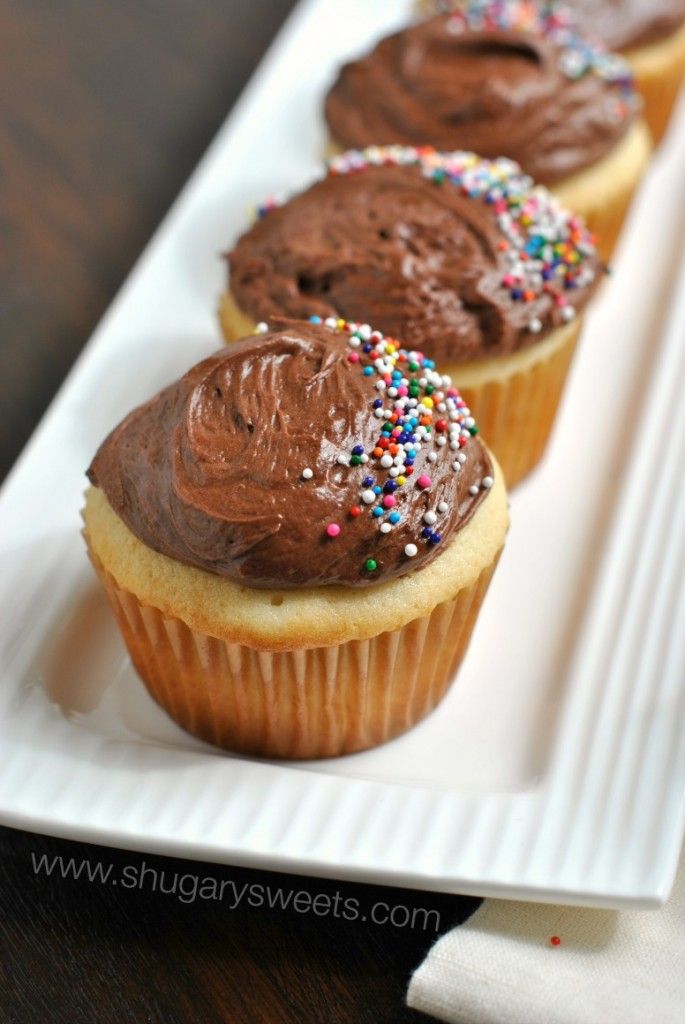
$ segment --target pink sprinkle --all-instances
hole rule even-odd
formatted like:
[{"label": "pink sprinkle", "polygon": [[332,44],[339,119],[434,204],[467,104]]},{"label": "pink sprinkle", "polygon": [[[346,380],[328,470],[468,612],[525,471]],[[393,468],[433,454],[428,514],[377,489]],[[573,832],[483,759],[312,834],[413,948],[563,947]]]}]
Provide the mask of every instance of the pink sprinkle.
[{"label": "pink sprinkle", "polygon": [[391,508],[396,505],[396,501],[395,497],[391,495],[386,495],[383,500],[383,506],[386,508]]},{"label": "pink sprinkle", "polygon": [[348,360],[352,363],[358,363],[360,360],[360,355],[356,352],[350,352],[348,355]]},{"label": "pink sprinkle", "polygon": [[418,486],[422,489],[430,489],[432,482],[430,477],[424,474],[418,478],[417,482]]},{"label": "pink sprinkle", "polygon": [[340,526],[336,523],[332,523],[327,526],[326,531],[327,535],[331,538],[335,538],[340,535],[341,531]]},{"label": "pink sprinkle", "polygon": [[404,386],[398,388],[398,396],[403,397],[405,397],[408,393],[408,388]]}]

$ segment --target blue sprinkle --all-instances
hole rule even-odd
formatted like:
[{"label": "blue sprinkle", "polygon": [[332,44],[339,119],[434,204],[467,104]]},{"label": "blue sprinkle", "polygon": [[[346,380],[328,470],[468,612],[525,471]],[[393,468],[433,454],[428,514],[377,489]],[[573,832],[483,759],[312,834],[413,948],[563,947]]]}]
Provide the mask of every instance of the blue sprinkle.
[{"label": "blue sprinkle", "polygon": [[378,485],[377,485],[373,487],[373,490],[376,495],[380,495],[382,492],[382,488]]},{"label": "blue sprinkle", "polygon": [[309,317],[309,322],[313,324],[321,324],[322,320],[320,316],[313,315]]},{"label": "blue sprinkle", "polygon": [[374,477],[372,476],[368,476],[364,478],[363,483],[363,487],[367,488],[372,486],[374,482]]},{"label": "blue sprinkle", "polygon": [[373,516],[377,518],[382,516],[383,514],[383,510],[380,506],[376,506],[372,511]]},{"label": "blue sprinkle", "polygon": [[360,445],[355,445],[353,449],[352,450],[352,454],[355,455],[359,455],[357,456],[364,454],[364,447]]},{"label": "blue sprinkle", "polygon": [[401,518],[400,514],[397,512],[392,512],[389,517],[389,519],[392,524],[396,524],[400,522]]}]

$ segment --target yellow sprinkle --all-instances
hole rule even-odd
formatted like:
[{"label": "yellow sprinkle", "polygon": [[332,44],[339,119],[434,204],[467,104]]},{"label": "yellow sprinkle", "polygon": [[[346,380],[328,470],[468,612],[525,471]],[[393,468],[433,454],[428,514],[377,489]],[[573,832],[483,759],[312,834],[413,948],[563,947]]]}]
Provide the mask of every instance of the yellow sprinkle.
[{"label": "yellow sprinkle", "polygon": [[403,486],[406,482],[406,477],[402,476],[397,476],[396,481],[399,486]]},{"label": "yellow sprinkle", "polygon": [[434,404],[434,403],[433,399],[429,397],[426,397],[422,399],[422,405],[423,405],[427,408],[433,408]]},{"label": "yellow sprinkle", "polygon": [[338,319],[337,324],[337,326],[338,330],[342,330],[344,328],[345,324],[345,320],[343,319]]}]

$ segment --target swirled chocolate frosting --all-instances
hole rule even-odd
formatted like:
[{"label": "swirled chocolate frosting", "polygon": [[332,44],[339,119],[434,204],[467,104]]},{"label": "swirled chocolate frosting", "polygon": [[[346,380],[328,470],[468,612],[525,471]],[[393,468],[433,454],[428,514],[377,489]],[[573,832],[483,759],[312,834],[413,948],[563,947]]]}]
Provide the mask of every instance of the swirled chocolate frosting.
[{"label": "swirled chocolate frosting", "polygon": [[569,5],[575,13],[582,30],[602,40],[610,49],[625,50],[663,40],[685,23],[685,0],[570,0]]},{"label": "swirled chocolate frosting", "polygon": [[505,355],[529,345],[572,317],[586,304],[601,275],[595,248],[584,226],[509,161],[483,161],[470,154],[442,155],[412,148],[374,148],[364,153],[353,151],[333,161],[328,177],[264,216],[241,238],[228,256],[231,291],[239,307],[257,322],[275,314],[302,318],[314,315],[363,319],[444,364]]},{"label": "swirled chocolate frosting", "polygon": [[364,324],[334,326],[282,320],[266,333],[239,343],[199,363],[177,382],[131,413],[102,444],[87,473],[92,483],[102,489],[115,512],[141,541],[158,552],[252,587],[277,588],[334,584],[365,586],[402,575],[435,559],[469,519],[492,486],[492,465],[468,410],[454,388],[420,354],[408,353]]},{"label": "swirled chocolate frosting", "polygon": [[440,150],[468,149],[487,157],[509,156],[537,180],[546,184],[557,182],[603,159],[623,136],[631,122],[636,103],[628,69],[621,60],[597,49],[552,12],[531,16],[532,4],[513,3],[509,7],[527,12],[524,20],[511,19],[512,28],[456,14],[440,15],[384,38],[369,55],[344,66],[326,99],[325,114],[333,140],[342,147],[365,147],[376,144],[431,145]]}]

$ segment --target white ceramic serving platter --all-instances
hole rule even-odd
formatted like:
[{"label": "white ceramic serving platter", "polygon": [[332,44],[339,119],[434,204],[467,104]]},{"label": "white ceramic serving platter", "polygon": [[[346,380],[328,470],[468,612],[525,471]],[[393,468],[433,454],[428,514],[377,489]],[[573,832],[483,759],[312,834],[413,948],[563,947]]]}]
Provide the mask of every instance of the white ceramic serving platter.
[{"label": "white ceramic serving platter", "polygon": [[305,181],[324,146],[320,99],[337,63],[405,19],[409,4],[391,0],[303,0],[104,319],[4,487],[0,502],[0,820],[7,825],[122,847],[230,863],[436,890],[604,906],[656,906],[668,896],[678,858],[685,811],[685,406],[680,397],[685,378],[685,105],[649,176],[633,213],[612,279],[591,315],[548,457],[534,476],[513,495],[510,539],[461,674],[446,701],[417,729],[380,749],[334,761],[292,765],[227,756],[186,736],[151,702],[131,666],[88,563],[79,531],[85,468],[98,443],[124,413],[220,344],[214,311],[225,277],[220,255],[244,226],[249,205]]}]

